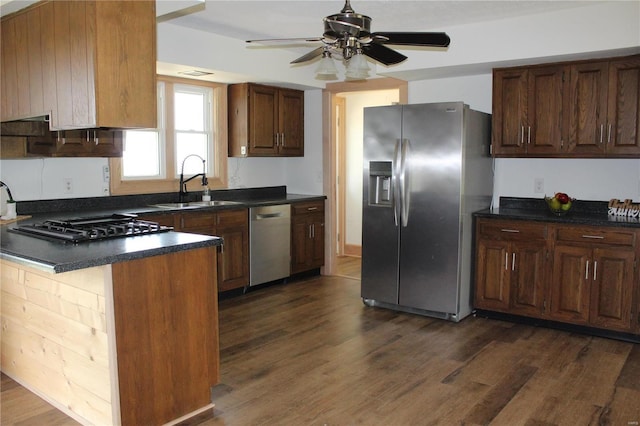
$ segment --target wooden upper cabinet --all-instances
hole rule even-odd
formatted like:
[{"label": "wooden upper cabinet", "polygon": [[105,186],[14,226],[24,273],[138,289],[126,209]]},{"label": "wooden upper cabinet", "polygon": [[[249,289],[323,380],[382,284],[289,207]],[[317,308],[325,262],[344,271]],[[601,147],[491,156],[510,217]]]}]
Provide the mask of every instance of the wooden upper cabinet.
[{"label": "wooden upper cabinet", "polygon": [[156,30],[155,1],[58,1],[42,1],[2,19],[2,122],[49,115],[51,130],[101,128],[156,128]]},{"label": "wooden upper cabinet", "polygon": [[493,105],[492,146],[494,155],[511,155],[524,154],[526,150],[523,131],[527,118],[527,95],[528,91],[527,80],[528,74],[526,69],[517,69],[513,70],[495,70],[493,77]]},{"label": "wooden upper cabinet", "polygon": [[279,156],[304,156],[304,92],[300,91],[250,83],[243,83],[229,86],[229,156],[238,157],[254,156],[258,157]]},{"label": "wooden upper cabinet", "polygon": [[561,157],[570,158],[627,157],[640,158],[640,56],[636,56],[498,69],[494,70],[493,97],[493,135],[492,146],[494,157]]},{"label": "wooden upper cabinet", "polygon": [[570,137],[569,152],[577,154],[604,154],[606,145],[607,119],[608,71],[608,62],[590,62],[571,66],[570,83]]},{"label": "wooden upper cabinet", "polygon": [[607,140],[607,152],[622,156],[640,156],[640,55],[632,58],[609,61],[608,121]]},{"label": "wooden upper cabinet", "polygon": [[554,155],[561,151],[564,140],[562,123],[564,103],[563,102],[565,67],[559,66],[495,70],[494,74],[493,133],[493,154],[503,156],[540,155]]}]

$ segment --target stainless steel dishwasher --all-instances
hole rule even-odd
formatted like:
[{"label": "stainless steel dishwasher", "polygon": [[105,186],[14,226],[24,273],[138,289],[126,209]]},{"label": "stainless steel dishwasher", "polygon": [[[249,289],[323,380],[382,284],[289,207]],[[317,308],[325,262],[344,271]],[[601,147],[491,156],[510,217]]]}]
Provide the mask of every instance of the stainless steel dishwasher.
[{"label": "stainless steel dishwasher", "polygon": [[290,273],[291,220],[290,205],[279,205],[256,207],[250,208],[250,276],[249,285],[252,286],[288,277]]}]

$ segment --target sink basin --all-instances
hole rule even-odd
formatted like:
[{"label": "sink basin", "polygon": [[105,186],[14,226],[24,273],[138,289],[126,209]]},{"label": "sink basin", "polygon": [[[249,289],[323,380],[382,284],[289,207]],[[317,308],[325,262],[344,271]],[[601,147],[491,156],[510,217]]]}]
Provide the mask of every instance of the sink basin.
[{"label": "sink basin", "polygon": [[199,201],[184,203],[168,203],[154,204],[153,207],[163,208],[170,209],[193,209],[198,208],[218,206],[237,205],[242,203],[233,201],[219,200],[212,200],[210,201]]},{"label": "sink basin", "polygon": [[217,206],[236,205],[241,204],[241,203],[233,201],[221,200],[212,200],[210,201],[202,201],[192,202],[188,203],[189,206],[206,207],[213,206]]}]

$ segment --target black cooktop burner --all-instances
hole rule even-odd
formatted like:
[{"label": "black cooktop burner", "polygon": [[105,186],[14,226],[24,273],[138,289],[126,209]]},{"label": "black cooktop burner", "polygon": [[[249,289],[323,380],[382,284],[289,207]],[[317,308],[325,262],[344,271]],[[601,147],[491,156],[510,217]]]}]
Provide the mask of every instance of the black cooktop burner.
[{"label": "black cooktop burner", "polygon": [[37,237],[75,243],[113,238],[117,238],[149,234],[171,231],[173,227],[162,226],[155,222],[136,219],[138,215],[128,214],[115,214],[110,216],[64,220],[49,220],[39,223],[18,226],[10,229],[9,231]]}]

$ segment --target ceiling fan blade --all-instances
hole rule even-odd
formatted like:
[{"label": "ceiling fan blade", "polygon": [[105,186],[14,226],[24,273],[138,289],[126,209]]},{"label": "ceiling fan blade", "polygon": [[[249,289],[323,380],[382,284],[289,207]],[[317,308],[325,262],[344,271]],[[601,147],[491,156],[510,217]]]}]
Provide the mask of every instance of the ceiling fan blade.
[{"label": "ceiling fan blade", "polygon": [[292,42],[290,43],[303,42],[318,42],[324,40],[320,37],[311,37],[309,38],[295,38],[273,39],[264,39],[246,40],[246,43],[269,44],[274,43],[287,43]]},{"label": "ceiling fan blade", "polygon": [[408,58],[406,56],[394,50],[380,44],[374,43],[362,46],[363,53],[367,56],[385,65],[392,65],[397,64],[403,61]]},{"label": "ceiling fan blade", "polygon": [[291,64],[295,64],[305,62],[314,59],[314,58],[322,55],[324,48],[325,47],[319,47],[291,62]]},{"label": "ceiling fan blade", "polygon": [[450,38],[446,33],[442,32],[378,32],[372,34],[376,43],[399,45],[423,46],[448,47],[450,43]]}]

